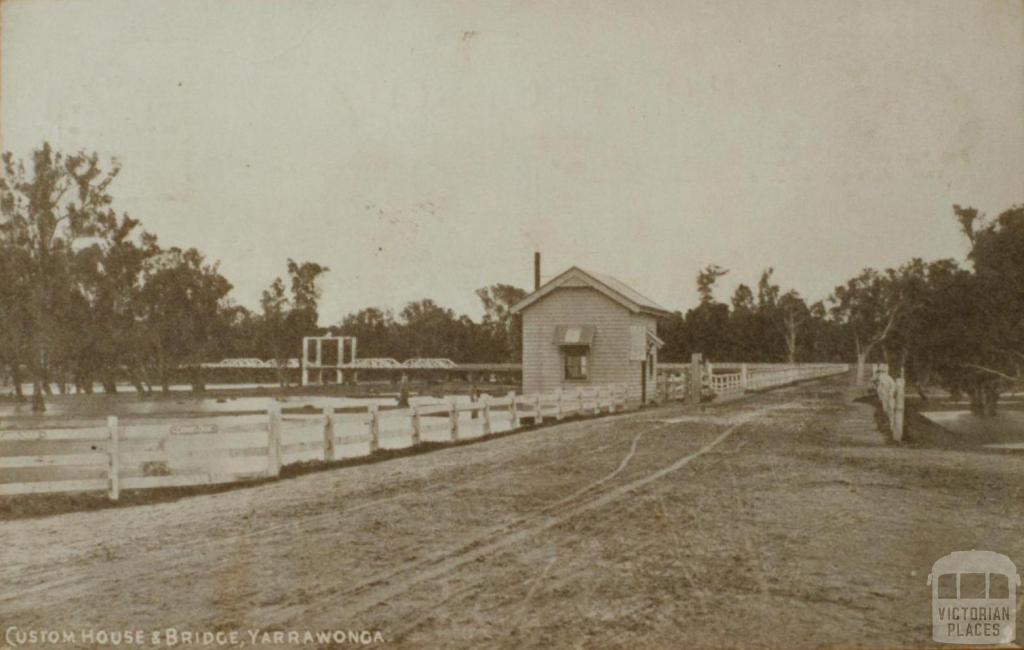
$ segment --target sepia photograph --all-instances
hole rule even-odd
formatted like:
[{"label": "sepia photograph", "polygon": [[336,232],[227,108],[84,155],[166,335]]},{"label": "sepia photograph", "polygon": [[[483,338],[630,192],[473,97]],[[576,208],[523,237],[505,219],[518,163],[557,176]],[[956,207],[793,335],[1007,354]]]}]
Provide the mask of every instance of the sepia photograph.
[{"label": "sepia photograph", "polygon": [[1018,649],[1024,540],[1024,0],[0,0],[0,650],[30,648],[703,650],[990,647]]}]

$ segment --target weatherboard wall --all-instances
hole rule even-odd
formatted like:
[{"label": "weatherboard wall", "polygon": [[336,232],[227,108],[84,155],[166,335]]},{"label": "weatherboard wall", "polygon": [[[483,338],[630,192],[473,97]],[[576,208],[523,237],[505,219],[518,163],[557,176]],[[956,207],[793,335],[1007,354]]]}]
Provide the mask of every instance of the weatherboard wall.
[{"label": "weatherboard wall", "polygon": [[[627,384],[631,399],[640,399],[642,362],[630,360],[631,325],[642,325],[651,331],[655,330],[656,324],[654,316],[636,314],[591,287],[559,287],[541,299],[523,309],[523,392],[528,393],[549,392],[558,388],[569,389],[596,385]],[[558,325],[573,326],[592,326],[596,329],[591,348],[589,378],[585,381],[564,380],[564,362],[561,349],[555,342],[555,330]]]}]

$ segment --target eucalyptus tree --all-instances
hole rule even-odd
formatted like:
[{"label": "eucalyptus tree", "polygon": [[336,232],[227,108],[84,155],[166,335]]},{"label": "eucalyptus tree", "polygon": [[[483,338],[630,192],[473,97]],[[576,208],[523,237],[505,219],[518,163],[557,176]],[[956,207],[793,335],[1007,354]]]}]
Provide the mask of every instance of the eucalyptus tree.
[{"label": "eucalyptus tree", "polygon": [[157,252],[145,262],[138,311],[143,329],[142,341],[147,358],[150,374],[166,393],[174,374],[180,369],[185,370],[194,391],[205,390],[201,363],[210,360],[224,347],[223,337],[231,331],[232,307],[228,297],[233,285],[219,273],[219,263],[211,263],[196,249],[181,249],[175,247]]},{"label": "eucalyptus tree", "polygon": [[992,219],[987,219],[975,209],[955,205],[954,213],[970,245],[969,259],[974,271],[966,280],[952,285],[946,302],[949,308],[963,312],[963,323],[958,339],[957,356],[954,362],[945,364],[946,380],[970,392],[973,411],[986,415],[994,415],[1000,391],[1024,384],[1024,205],[1013,206]]},{"label": "eucalyptus tree", "polygon": [[143,369],[146,363],[145,341],[146,335],[143,317],[142,289],[147,262],[161,253],[155,236],[139,230],[139,221],[126,216],[103,218],[98,236],[81,247],[74,259],[75,296],[78,307],[69,324],[82,332],[72,369],[78,389],[90,392],[94,381],[100,381],[106,393],[116,393],[118,379],[126,373],[140,394],[149,390],[144,384]]},{"label": "eucalyptus tree", "polygon": [[[482,360],[490,360],[504,362],[517,362],[521,359],[522,333],[522,316],[511,312],[511,308],[526,296],[527,292],[521,288],[506,284],[498,284],[477,289],[476,294],[483,304],[484,312],[481,324],[481,329],[476,346],[481,351],[477,356]],[[491,341],[480,340],[486,338]]]},{"label": "eucalyptus tree", "polygon": [[312,262],[299,263],[288,258],[287,265],[290,293],[286,289],[285,281],[278,276],[261,295],[260,346],[275,360],[279,384],[283,387],[287,385],[287,361],[300,350],[302,337],[319,334],[319,302],[321,295],[319,283],[322,276],[329,271],[328,267]]},{"label": "eucalyptus tree", "polygon": [[757,286],[756,321],[761,324],[760,335],[762,348],[768,351],[770,359],[777,359],[783,356],[788,363],[796,363],[801,335],[812,315],[808,306],[797,290],[790,290],[784,293],[779,285],[771,280],[775,269],[769,267],[763,271]]},{"label": "eucalyptus tree", "polygon": [[798,347],[801,333],[812,316],[812,312],[804,300],[796,290],[790,290],[779,298],[775,308],[776,314],[773,319],[780,333],[785,346],[787,363],[793,363],[797,362]]},{"label": "eucalyptus tree", "polygon": [[729,306],[716,300],[714,292],[718,280],[730,271],[715,264],[711,264],[699,271],[696,281],[699,300],[699,305],[686,313],[685,322],[692,352],[699,352],[709,359],[723,359],[731,356],[732,342],[729,335]]},{"label": "eucalyptus tree", "polygon": [[0,244],[7,259],[3,273],[16,279],[14,292],[3,292],[5,332],[12,333],[21,351],[14,363],[24,363],[31,376],[33,387],[33,412],[45,411],[43,393],[49,390],[50,372],[67,359],[68,323],[73,301],[72,268],[76,242],[97,236],[114,216],[109,188],[121,168],[115,159],[106,170],[96,154],[77,153],[69,155],[55,151],[47,142],[33,152],[27,164],[6,151],[0,158]]},{"label": "eucalyptus tree", "polygon": [[830,299],[832,317],[847,330],[853,341],[857,364],[856,377],[858,383],[863,383],[866,361],[875,349],[885,341],[892,331],[903,303],[899,290],[888,275],[868,268],[842,285],[837,286]]}]

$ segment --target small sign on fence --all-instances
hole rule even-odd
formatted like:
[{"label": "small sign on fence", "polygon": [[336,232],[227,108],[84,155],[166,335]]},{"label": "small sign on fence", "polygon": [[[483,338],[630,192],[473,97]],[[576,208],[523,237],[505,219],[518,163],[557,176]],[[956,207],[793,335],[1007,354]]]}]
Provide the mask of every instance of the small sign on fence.
[{"label": "small sign on fence", "polygon": [[171,435],[183,435],[206,434],[211,434],[218,433],[219,429],[217,424],[184,424],[180,425],[172,425],[169,430]]}]

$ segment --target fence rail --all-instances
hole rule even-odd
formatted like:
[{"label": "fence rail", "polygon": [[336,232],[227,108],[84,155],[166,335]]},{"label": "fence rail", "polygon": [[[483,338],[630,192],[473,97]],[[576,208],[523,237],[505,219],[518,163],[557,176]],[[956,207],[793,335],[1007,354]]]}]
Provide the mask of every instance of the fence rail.
[{"label": "fence rail", "polygon": [[883,410],[886,414],[890,429],[894,440],[898,442],[902,440],[904,432],[905,382],[904,378],[894,378],[889,375],[888,368],[885,364],[876,364],[873,368],[873,380],[876,393]]},{"label": "fence rail", "polygon": [[749,388],[745,383],[741,373],[731,373],[729,374],[711,374],[709,377],[709,386],[716,395],[726,395],[738,393],[742,393]]},{"label": "fence rail", "polygon": [[758,390],[805,380],[844,373],[849,370],[849,364],[800,364],[795,366],[783,367],[770,367],[764,366],[756,367],[749,371],[746,387],[747,390]]},{"label": "fence rail", "polygon": [[[314,414],[283,414],[276,404],[265,415],[219,416],[163,423],[121,421],[111,416],[104,425],[64,430],[0,431],[0,495],[93,491],[106,491],[111,500],[117,500],[122,490],[205,485],[279,477],[282,466],[311,461],[329,462],[368,455],[383,449],[401,449],[425,443],[454,442],[517,429],[527,420],[534,422],[578,416],[586,417],[623,411],[636,405],[626,385],[606,385],[528,395],[483,396],[477,401],[458,399],[419,404],[410,408],[382,410],[374,403],[361,412],[336,412],[332,406]],[[833,365],[734,373],[715,374],[701,368],[701,383],[722,396],[839,372],[846,368]],[[660,377],[655,387],[659,401],[693,400],[689,371]]]},{"label": "fence rail", "polygon": [[[716,396],[729,396],[740,395],[748,391],[762,390],[809,379],[841,374],[849,371],[849,364],[713,364],[707,363],[701,367],[702,386],[708,389]],[[688,366],[684,368],[679,364],[673,364],[674,374],[663,374],[659,379],[658,396],[667,394],[681,398],[687,394],[692,368]],[[716,369],[726,367],[730,369],[738,368],[738,372],[716,372]],[[666,390],[665,385],[671,386]]]},{"label": "fence rail", "polygon": [[418,404],[410,408],[381,410],[373,403],[362,412],[337,413],[330,407],[317,414],[283,414],[276,404],[266,415],[212,417],[160,424],[123,422],[109,417],[106,426],[64,430],[0,431],[0,496],[106,490],[111,500],[118,500],[121,490],[204,485],[278,477],[282,466],[309,461],[334,461],[368,455],[382,449],[400,449],[428,442],[453,442],[518,429],[524,420],[561,419],[573,416],[592,416],[620,411],[629,407],[626,386],[600,386],[532,395],[482,396],[479,401],[452,400]]}]

